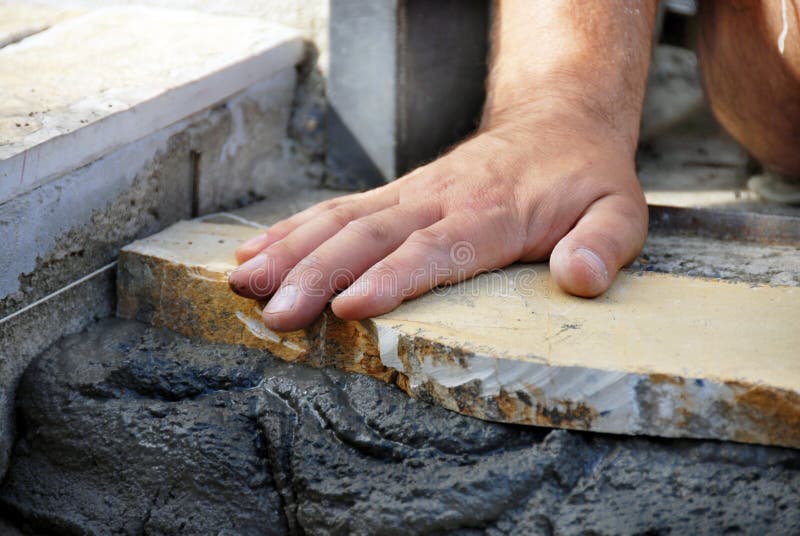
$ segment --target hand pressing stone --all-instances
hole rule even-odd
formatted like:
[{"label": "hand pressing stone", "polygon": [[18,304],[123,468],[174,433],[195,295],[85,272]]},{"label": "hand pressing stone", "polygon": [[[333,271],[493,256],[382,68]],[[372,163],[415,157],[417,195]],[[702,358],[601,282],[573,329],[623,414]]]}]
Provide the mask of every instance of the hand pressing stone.
[{"label": "hand pressing stone", "polygon": [[[262,314],[266,326],[287,332],[310,324],[335,293],[333,312],[344,319],[360,319],[384,313],[438,285],[454,282],[519,261],[549,260],[554,279],[566,292],[585,297],[599,296],[610,287],[618,270],[633,260],[645,243],[648,211],[636,175],[634,162],[656,2],[597,2],[522,0],[499,2],[495,13],[492,59],[483,118],[476,134],[433,162],[381,188],[323,203],[283,220],[236,251],[241,267],[230,276],[231,289],[244,296],[269,301]],[[747,1],[732,7],[730,3],[707,1],[701,7],[701,57],[709,101],[722,124],[771,170],[790,175],[800,174],[800,138],[795,127],[800,121],[800,38],[781,30],[781,5],[797,14],[795,2],[784,3]],[[784,34],[779,51],[774,39]],[[744,56],[752,58],[742,70]]]},{"label": "hand pressing stone", "polygon": [[335,293],[342,291],[333,302],[333,311],[344,319],[359,319],[384,313],[440,284],[454,282],[519,261],[549,260],[554,276],[563,289],[580,296],[596,296],[607,290],[621,266],[633,260],[643,245],[647,227],[647,210],[633,165],[655,7],[651,0],[632,10],[620,3],[597,4],[528,1],[501,3],[495,23],[494,54],[483,119],[478,133],[439,159],[386,186],[314,206],[279,223],[238,250],[237,259],[244,264],[229,277],[232,289],[245,296],[262,299],[272,296],[262,315],[266,325],[285,332],[311,323]]}]

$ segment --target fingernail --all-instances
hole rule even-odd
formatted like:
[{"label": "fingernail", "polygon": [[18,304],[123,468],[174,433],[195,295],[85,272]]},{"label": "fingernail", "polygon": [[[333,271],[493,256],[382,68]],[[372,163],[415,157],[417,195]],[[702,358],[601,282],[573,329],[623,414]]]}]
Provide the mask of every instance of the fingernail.
[{"label": "fingernail", "polygon": [[266,232],[249,239],[241,244],[240,248],[248,248],[258,246],[266,242],[267,240],[267,234]]},{"label": "fingernail", "polygon": [[234,272],[247,271],[252,271],[256,269],[265,267],[267,262],[267,254],[261,253],[248,260],[235,269]]},{"label": "fingernail", "polygon": [[578,255],[583,260],[595,277],[598,283],[604,285],[608,279],[608,271],[602,259],[594,252],[587,248],[581,247],[574,250],[573,254]]},{"label": "fingernail", "polygon": [[262,312],[265,314],[273,314],[282,313],[291,310],[296,300],[298,290],[296,285],[287,285],[280,288],[272,298]]}]

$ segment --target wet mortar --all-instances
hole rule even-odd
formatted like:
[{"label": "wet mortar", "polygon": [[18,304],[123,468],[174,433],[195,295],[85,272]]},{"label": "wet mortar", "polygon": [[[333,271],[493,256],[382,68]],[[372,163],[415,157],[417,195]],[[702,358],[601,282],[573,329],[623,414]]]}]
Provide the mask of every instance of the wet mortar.
[{"label": "wet mortar", "polygon": [[680,275],[771,285],[800,286],[800,245],[770,245],[714,239],[661,232],[651,232],[645,247],[631,267],[632,271],[651,271]]},{"label": "wet mortar", "polygon": [[106,319],[93,324],[86,332],[62,339],[32,363],[21,381],[17,403],[18,435],[8,473],[0,489],[2,513],[18,527],[37,534],[387,534],[443,533],[476,534],[670,533],[800,532],[800,451],[721,442],[622,437],[483,422],[408,398],[398,389],[367,377],[285,363],[264,352],[228,345],[209,345],[135,322]]}]

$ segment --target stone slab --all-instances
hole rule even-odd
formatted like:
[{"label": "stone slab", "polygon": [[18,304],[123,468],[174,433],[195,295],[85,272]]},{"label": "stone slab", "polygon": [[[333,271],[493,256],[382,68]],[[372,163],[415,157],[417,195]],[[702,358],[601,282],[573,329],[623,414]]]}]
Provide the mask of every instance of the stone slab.
[{"label": "stone slab", "polygon": [[[205,12],[211,14],[230,15],[250,18],[255,17],[299,30],[310,41],[319,49],[321,68],[326,65],[327,52],[329,0],[238,0],[234,1],[228,0],[114,0],[113,5],[139,5]],[[66,8],[86,11],[109,6],[109,0],[2,0],[8,5],[28,7],[32,2],[39,6],[60,9]]]},{"label": "stone slab", "polygon": [[266,349],[285,360],[361,373],[394,383],[411,395],[462,413],[488,420],[625,434],[709,438],[800,447],[800,332],[795,328],[800,308],[800,288],[724,282],[654,273],[623,272],[610,292],[596,300],[584,300],[561,293],[543,265],[520,265],[430,293],[381,317],[362,322],[343,322],[327,311],[307,330],[275,334],[260,323],[258,304],[230,293],[226,275],[235,267],[232,250],[257,231],[238,216],[221,216],[200,221],[183,222],[123,249],[118,270],[118,315],[168,327],[191,337]]},{"label": "stone slab", "polygon": [[102,8],[57,25],[0,50],[0,203],[28,191],[114,150],[211,106],[301,61],[303,44],[297,31],[256,19],[132,6]]},{"label": "stone slab", "polygon": [[76,15],[80,12],[45,7],[25,5],[11,5],[2,1],[0,5],[0,48],[46,29],[58,22]]}]

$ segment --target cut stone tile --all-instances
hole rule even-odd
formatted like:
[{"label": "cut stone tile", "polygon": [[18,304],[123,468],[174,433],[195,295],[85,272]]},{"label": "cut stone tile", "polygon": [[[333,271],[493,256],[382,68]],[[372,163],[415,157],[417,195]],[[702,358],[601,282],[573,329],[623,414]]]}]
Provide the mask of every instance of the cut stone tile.
[{"label": "cut stone tile", "polygon": [[432,292],[383,316],[363,322],[342,322],[328,310],[307,330],[278,334],[263,327],[256,302],[236,296],[227,288],[227,275],[235,266],[233,249],[257,231],[237,214],[181,223],[123,249],[118,270],[118,315],[165,326],[192,337],[267,349],[285,360],[367,374],[395,384],[409,394],[461,413],[488,420],[625,434],[709,438],[800,447],[800,330],[795,329],[800,312],[800,288],[760,286],[650,273],[622,273],[610,292],[594,301],[576,298],[560,292],[543,265],[521,265]]},{"label": "cut stone tile", "polygon": [[34,6],[16,5],[10,5],[6,3],[0,3],[0,48],[46,29],[56,23],[78,15],[78,11],[67,11],[58,9]]},{"label": "cut stone tile", "polygon": [[293,30],[255,19],[140,7],[115,7],[100,9],[62,23],[0,50],[0,203],[92,161],[114,149],[145,136],[219,102],[283,70],[290,69],[301,59],[303,46],[299,34]]}]

